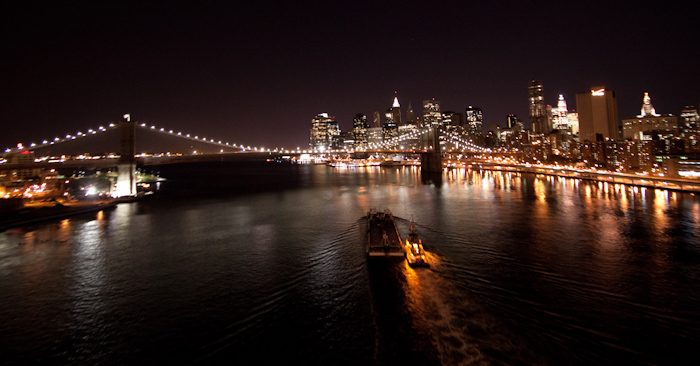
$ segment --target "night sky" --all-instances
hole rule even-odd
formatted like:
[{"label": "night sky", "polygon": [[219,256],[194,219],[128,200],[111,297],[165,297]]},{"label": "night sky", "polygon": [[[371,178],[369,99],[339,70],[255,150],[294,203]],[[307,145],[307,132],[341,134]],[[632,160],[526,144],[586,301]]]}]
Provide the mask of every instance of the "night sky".
[{"label": "night sky", "polygon": [[638,114],[644,92],[649,92],[657,112],[679,114],[684,105],[700,105],[700,13],[697,6],[688,9],[661,0],[652,6],[645,2],[569,1],[341,2],[210,2],[195,2],[186,6],[162,2],[110,2],[53,2],[16,1],[16,5],[1,5],[2,51],[0,55],[2,78],[0,148],[52,138],[118,120],[127,112],[135,120],[242,144],[268,147],[307,148],[311,117],[324,111],[337,118],[343,131],[350,129],[354,113],[386,112],[397,94],[404,114],[409,101],[420,116],[422,99],[442,100],[443,110],[464,111],[468,104],[483,108],[486,127],[493,124],[505,125],[506,114],[516,113],[529,129],[527,114],[527,84],[532,79],[543,80],[546,103],[555,105],[559,92],[564,94],[570,109],[576,109],[575,94],[602,85],[617,92],[620,119]]}]

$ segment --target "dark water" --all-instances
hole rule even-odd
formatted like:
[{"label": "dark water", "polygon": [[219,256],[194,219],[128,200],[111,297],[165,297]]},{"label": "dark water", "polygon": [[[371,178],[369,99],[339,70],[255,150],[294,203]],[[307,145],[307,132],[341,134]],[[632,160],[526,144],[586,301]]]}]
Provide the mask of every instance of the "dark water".
[{"label": "dark water", "polygon": [[[397,365],[546,365],[699,364],[700,357],[700,199],[687,194],[514,173],[454,171],[444,174],[441,186],[423,185],[417,168],[334,169],[323,166],[269,164],[247,165],[230,163],[160,168],[169,179],[156,197],[103,212],[0,232],[0,360],[5,364],[254,364]],[[365,227],[363,216],[370,207],[391,208],[403,234],[411,217],[416,220],[432,267],[413,270],[404,263],[367,263],[364,253]]]}]

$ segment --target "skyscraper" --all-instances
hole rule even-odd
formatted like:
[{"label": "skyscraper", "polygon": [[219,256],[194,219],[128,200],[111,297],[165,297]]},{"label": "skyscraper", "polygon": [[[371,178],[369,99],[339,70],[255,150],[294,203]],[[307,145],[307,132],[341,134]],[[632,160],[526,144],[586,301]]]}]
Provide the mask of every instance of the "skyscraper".
[{"label": "skyscraper", "polygon": [[682,128],[684,132],[698,133],[700,126],[700,116],[697,109],[694,106],[690,105],[689,106],[685,106],[680,115],[682,123]]},{"label": "skyscraper", "polygon": [[483,113],[481,108],[475,107],[470,105],[465,109],[465,129],[468,134],[483,134]]},{"label": "skyscraper", "polygon": [[372,128],[377,128],[381,127],[381,123],[380,112],[377,110],[376,109],[373,113],[373,123]]},{"label": "skyscraper", "polygon": [[[397,107],[392,107],[387,110],[385,114],[385,121],[383,126],[384,134],[384,140],[388,140],[397,136],[398,136],[398,128],[397,124],[395,120],[395,116],[394,114]],[[398,102],[395,98],[395,106]]]},{"label": "skyscraper", "polygon": [[442,126],[441,102],[434,99],[423,101],[423,122],[424,126]]},{"label": "skyscraper", "polygon": [[655,116],[659,116],[659,114],[656,114],[655,109],[651,103],[651,99],[648,93],[649,92],[645,92],[643,99],[643,103],[639,117]]},{"label": "skyscraper", "polygon": [[416,119],[414,110],[413,109],[410,102],[409,102],[406,115],[407,115],[406,122],[409,124],[414,124],[416,123]]},{"label": "skyscraper", "polygon": [[454,111],[445,111],[442,116],[443,120],[444,132],[456,134],[461,132],[463,123],[462,120],[462,114]]},{"label": "skyscraper", "polygon": [[567,115],[568,111],[567,104],[562,93],[559,95],[558,104],[558,110],[560,122],[560,124],[567,124],[568,122]]},{"label": "skyscraper", "polygon": [[353,119],[353,130],[354,148],[366,148],[368,141],[368,130],[369,126],[367,121],[367,117],[362,113],[357,113]]},{"label": "skyscraper", "polygon": [[529,119],[534,133],[539,134],[549,133],[552,128],[549,124],[549,120],[546,113],[546,109],[544,99],[542,82],[538,80],[531,80],[529,86],[528,92],[529,102]]},{"label": "skyscraper", "polygon": [[394,100],[392,107],[392,118],[394,123],[399,127],[402,123],[400,105],[397,97],[395,97]]},{"label": "skyscraper", "polygon": [[581,142],[588,141],[594,142],[608,140],[619,140],[619,123],[616,97],[615,92],[604,87],[595,87],[588,92],[576,94],[576,98]]},{"label": "skyscraper", "polygon": [[469,105],[465,110],[465,118],[464,133],[465,137],[473,143],[483,146],[484,139],[483,130],[483,113],[481,108],[475,107]]},{"label": "skyscraper", "polygon": [[640,114],[633,118],[623,119],[622,123],[623,129],[622,138],[626,139],[645,140],[645,134],[650,137],[652,134],[657,138],[666,138],[679,137],[681,133],[678,123],[678,117],[667,114],[665,115],[657,114],[652,104],[649,94],[645,92]]},{"label": "skyscraper", "polygon": [[514,129],[516,126],[521,125],[523,124],[515,114],[509,114],[506,121],[507,123],[507,128],[510,129]]},{"label": "skyscraper", "polygon": [[324,151],[330,149],[333,144],[334,137],[339,135],[340,133],[337,123],[333,117],[329,117],[327,113],[321,113],[312,119],[312,127],[310,130],[310,148],[315,150]]},{"label": "skyscraper", "polygon": [[553,128],[562,131],[571,131],[571,127],[569,124],[567,103],[561,93],[558,100],[557,108],[552,110],[552,123]]}]

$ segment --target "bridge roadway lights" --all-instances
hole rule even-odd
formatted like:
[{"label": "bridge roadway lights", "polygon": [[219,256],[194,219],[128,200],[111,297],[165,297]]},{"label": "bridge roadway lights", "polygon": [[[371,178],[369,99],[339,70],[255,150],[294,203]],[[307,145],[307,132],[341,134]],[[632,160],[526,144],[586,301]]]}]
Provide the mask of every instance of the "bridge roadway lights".
[{"label": "bridge roadway lights", "polygon": [[116,188],[116,197],[136,196],[136,181],[135,177],[136,163],[120,163],[116,165],[118,169],[118,174]]}]

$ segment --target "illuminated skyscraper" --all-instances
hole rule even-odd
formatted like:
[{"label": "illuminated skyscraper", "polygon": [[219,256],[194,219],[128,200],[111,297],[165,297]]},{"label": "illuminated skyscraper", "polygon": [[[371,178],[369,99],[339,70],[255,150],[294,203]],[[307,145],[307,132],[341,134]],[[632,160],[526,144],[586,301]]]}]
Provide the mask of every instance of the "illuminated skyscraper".
[{"label": "illuminated skyscraper", "polygon": [[640,114],[633,118],[624,119],[622,122],[623,128],[623,139],[643,140],[647,138],[651,138],[651,134],[657,138],[668,138],[679,137],[681,133],[678,124],[678,117],[668,114],[662,115],[656,113],[655,109],[651,103],[651,99],[648,93],[645,92]]},{"label": "illuminated skyscraper", "polygon": [[655,116],[659,116],[659,114],[656,114],[655,109],[651,103],[651,99],[649,96],[648,92],[645,92],[643,99],[643,103],[639,117]]},{"label": "illuminated skyscraper", "polygon": [[534,133],[539,134],[549,133],[552,128],[549,124],[549,120],[546,111],[543,92],[543,87],[541,81],[536,80],[532,80],[529,85],[528,93],[529,101],[529,119]]},{"label": "illuminated skyscraper", "polygon": [[470,106],[466,107],[465,114],[465,134],[470,137],[473,137],[473,141],[477,140],[479,136],[483,137],[483,113],[481,108]]},{"label": "illuminated skyscraper", "polygon": [[557,108],[552,110],[552,118],[553,128],[562,131],[571,131],[571,127],[569,124],[567,103],[561,93],[558,100]]},{"label": "illuminated skyscraper", "polygon": [[398,126],[402,125],[402,123],[400,105],[397,97],[395,97],[394,100],[392,107],[392,118],[394,123]]},{"label": "illuminated skyscraper", "polygon": [[332,146],[335,138],[341,134],[337,123],[333,117],[329,117],[327,113],[321,113],[312,119],[312,127],[310,130],[310,148],[320,151],[324,151],[330,149]]},{"label": "illuminated skyscraper", "polygon": [[576,94],[576,98],[580,132],[580,142],[588,141],[592,142],[619,139],[619,123],[616,97],[615,92],[604,87],[595,87],[588,92]]},{"label": "illuminated skyscraper", "polygon": [[[398,136],[398,128],[397,124],[395,120],[395,111],[399,109],[399,108],[395,106],[399,104],[395,97],[394,106],[388,109],[385,114],[385,121],[383,126],[384,134],[384,139],[388,140]],[[400,119],[400,111],[398,115]]]},{"label": "illuminated skyscraper", "polygon": [[362,113],[357,113],[353,119],[353,130],[354,148],[366,148],[368,141],[368,133],[369,125],[367,121],[367,117]]},{"label": "illuminated skyscraper", "polygon": [[689,132],[698,133],[700,126],[700,116],[697,110],[694,106],[690,105],[691,106],[685,106],[680,115],[681,119],[682,127],[684,132]]},{"label": "illuminated skyscraper", "polygon": [[423,122],[424,126],[437,126],[442,125],[442,120],[441,105],[440,101],[433,100],[423,100]]},{"label": "illuminated skyscraper", "polygon": [[462,114],[454,111],[444,111],[443,114],[443,125],[445,133],[458,134],[461,132],[463,123],[462,120]]},{"label": "illuminated skyscraper", "polygon": [[562,93],[559,95],[558,104],[558,109],[560,121],[560,123],[567,123],[567,115],[568,111],[567,104]]}]

